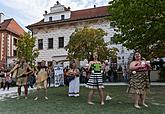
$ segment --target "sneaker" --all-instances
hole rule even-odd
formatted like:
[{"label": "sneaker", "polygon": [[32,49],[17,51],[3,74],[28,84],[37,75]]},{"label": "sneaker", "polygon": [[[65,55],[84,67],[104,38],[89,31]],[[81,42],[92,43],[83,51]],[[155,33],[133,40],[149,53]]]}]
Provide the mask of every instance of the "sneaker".
[{"label": "sneaker", "polygon": [[45,99],[48,100],[48,97],[45,96]]},{"label": "sneaker", "polygon": [[101,101],[101,105],[104,105],[106,103],[102,102]]},{"label": "sneaker", "polygon": [[38,98],[37,96],[34,100],[36,100],[34,101],[38,100]]},{"label": "sneaker", "polygon": [[138,105],[134,105],[135,108],[139,109],[142,108]]},{"label": "sneaker", "polygon": [[92,102],[88,102],[89,105],[94,105],[94,103]]},{"label": "sneaker", "polygon": [[111,98],[108,94],[106,97],[106,100],[111,100],[112,98],[112,96]]},{"label": "sneaker", "polygon": [[148,107],[148,105],[144,103],[142,104],[144,107]]}]

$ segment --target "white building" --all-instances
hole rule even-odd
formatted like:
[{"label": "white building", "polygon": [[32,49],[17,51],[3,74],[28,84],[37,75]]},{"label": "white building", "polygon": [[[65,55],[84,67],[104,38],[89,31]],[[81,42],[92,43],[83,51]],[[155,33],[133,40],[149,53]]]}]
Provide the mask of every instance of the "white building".
[{"label": "white building", "polygon": [[[105,42],[111,41],[111,38],[114,34],[114,29],[110,26],[110,22],[111,21],[107,20],[107,17],[112,15],[108,12],[108,6],[96,7],[88,9],[79,10],[75,11],[71,11],[70,8],[67,8],[63,5],[57,2],[54,6],[50,8],[50,12],[49,14],[46,10],[44,15],[44,19],[38,22],[28,26],[26,27],[29,29],[33,32],[33,35],[37,38],[36,43],[36,48],[40,49],[40,54],[38,58],[37,57],[37,62],[41,62],[39,61],[44,60],[50,65],[53,60],[57,61],[66,60],[67,55],[67,51],[63,48],[68,44],[70,36],[73,32],[74,32],[76,28],[83,27],[87,25],[94,28],[102,28],[106,33],[107,31],[107,36],[104,37]],[[119,55],[121,59],[119,61],[118,59],[118,64],[122,64],[127,63],[129,55],[130,55],[130,51],[126,50],[122,45],[116,45],[114,44],[108,47],[117,47],[120,51],[118,55]]]}]

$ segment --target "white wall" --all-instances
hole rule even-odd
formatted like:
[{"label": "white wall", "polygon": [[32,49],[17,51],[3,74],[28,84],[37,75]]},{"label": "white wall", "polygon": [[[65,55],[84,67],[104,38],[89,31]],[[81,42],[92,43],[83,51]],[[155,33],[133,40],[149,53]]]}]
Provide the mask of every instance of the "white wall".
[{"label": "white wall", "polygon": [[[65,47],[68,43],[70,35],[74,32],[75,28],[74,27],[70,27],[69,29],[64,27],[63,29],[63,27],[59,29],[54,28],[56,29],[52,29],[48,30],[48,33],[47,33],[43,30],[39,31],[38,33],[33,36],[36,36],[37,37],[36,44],[36,48],[38,48],[38,39],[43,39],[43,50],[40,50],[40,54],[37,60],[37,62],[40,62],[42,60],[50,61],[54,60],[54,56],[62,56],[67,55],[67,51],[63,48],[58,48],[58,38],[60,37],[64,37],[64,45]],[[53,38],[53,49],[48,49],[48,38]],[[60,57],[57,57],[58,60],[55,61],[57,61],[60,60]],[[65,59],[67,58],[61,57],[61,60],[64,59]]]},{"label": "white wall", "polygon": [[44,22],[48,22],[49,21],[49,17],[52,17],[52,21],[61,20],[61,15],[65,15],[65,18],[63,19],[69,19],[71,14],[71,12],[69,11],[64,11],[66,12],[54,13],[52,15],[52,13],[45,15],[44,20]]},{"label": "white wall", "polygon": [[[62,48],[63,49],[58,49],[58,37],[64,37],[64,46],[66,46],[68,44],[70,35],[73,33],[76,27],[82,27],[87,24],[82,22],[74,26],[64,26],[56,28],[48,29],[48,28],[44,30],[44,29],[39,30],[37,34],[33,35],[37,37],[37,39],[43,39],[43,50],[40,50],[40,54],[38,58],[37,57],[37,62],[40,62],[42,60],[50,61],[55,60],[57,61],[61,59],[65,59],[65,57],[57,57],[53,58],[53,56],[60,56],[67,55],[67,51],[66,50]],[[107,21],[99,21],[93,24],[88,24],[88,26],[95,28],[102,28],[106,33],[107,31],[107,36],[104,36],[104,41],[106,42],[111,41],[111,37],[113,36],[115,32],[113,28],[111,26],[110,28],[110,23]],[[129,55],[131,51],[129,51],[125,48],[123,48],[124,52],[123,54],[122,51],[122,45],[118,45],[114,44],[107,47],[111,48],[109,47],[114,47],[118,48],[120,52],[118,54],[119,57],[120,55],[121,59],[123,55],[124,57],[124,61],[127,62],[128,60]],[[53,49],[48,49],[48,38],[53,38],[54,40]],[[122,58],[121,60],[118,60],[118,64],[122,64]],[[38,48],[38,40],[36,40],[36,48]]]}]

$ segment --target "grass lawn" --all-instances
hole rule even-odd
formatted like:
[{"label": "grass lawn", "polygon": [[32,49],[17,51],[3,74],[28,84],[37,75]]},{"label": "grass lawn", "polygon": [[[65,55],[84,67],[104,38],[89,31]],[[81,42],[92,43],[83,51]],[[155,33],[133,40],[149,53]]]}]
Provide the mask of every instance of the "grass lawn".
[{"label": "grass lawn", "polygon": [[29,95],[28,99],[26,100],[22,98],[22,99],[18,100],[10,98],[4,101],[0,101],[0,114],[165,114],[165,86],[152,86],[151,89],[151,94],[147,97],[147,101],[146,101],[149,106],[149,108],[142,107],[142,109],[135,109],[133,106],[132,100],[131,96],[128,96],[125,92],[127,86],[106,86],[105,90],[108,94],[109,92],[112,98],[112,100],[111,101],[107,101],[105,105],[104,106],[100,106],[98,93],[97,92],[94,98],[95,105],[88,105],[87,103],[87,99],[88,89],[84,87],[81,87],[80,93],[80,97],[76,98],[73,98],[67,97],[67,87],[51,88],[49,88],[48,93],[49,100],[47,100],[47,101],[42,98],[36,101],[32,100],[34,99],[34,94],[32,91]]}]

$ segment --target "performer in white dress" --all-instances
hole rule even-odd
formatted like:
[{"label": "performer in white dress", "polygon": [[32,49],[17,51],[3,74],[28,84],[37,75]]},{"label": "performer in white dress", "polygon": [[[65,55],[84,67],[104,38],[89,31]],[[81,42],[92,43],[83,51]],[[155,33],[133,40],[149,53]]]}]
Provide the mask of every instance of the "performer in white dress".
[{"label": "performer in white dress", "polygon": [[75,61],[72,61],[70,64],[70,68],[66,74],[68,78],[71,78],[72,77],[71,81],[69,83],[69,87],[68,96],[72,96],[77,97],[79,96],[80,85],[79,76],[79,69],[76,68],[76,64]]}]

